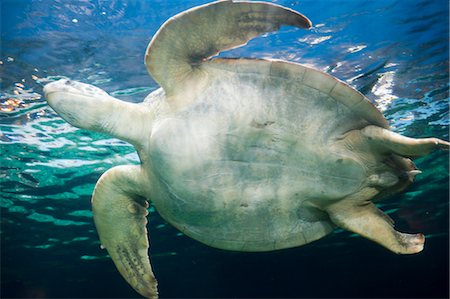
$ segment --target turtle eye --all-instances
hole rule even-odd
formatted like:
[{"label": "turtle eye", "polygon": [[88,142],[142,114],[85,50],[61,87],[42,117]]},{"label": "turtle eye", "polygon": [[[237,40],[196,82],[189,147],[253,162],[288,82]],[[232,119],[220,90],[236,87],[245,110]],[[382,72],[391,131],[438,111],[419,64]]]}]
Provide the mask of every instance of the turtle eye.
[{"label": "turtle eye", "polygon": [[83,84],[80,88],[80,90],[84,90],[83,91],[86,95],[95,96],[102,96],[107,95],[107,93],[101,89],[97,87],[87,84]]}]

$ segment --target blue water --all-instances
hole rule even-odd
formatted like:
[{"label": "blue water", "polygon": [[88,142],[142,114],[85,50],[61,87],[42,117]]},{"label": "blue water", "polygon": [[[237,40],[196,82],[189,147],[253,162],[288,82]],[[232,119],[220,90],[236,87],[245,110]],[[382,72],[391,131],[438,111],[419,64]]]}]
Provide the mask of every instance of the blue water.
[{"label": "blue water", "polygon": [[[90,210],[90,198],[95,182],[104,171],[116,165],[139,162],[131,145],[104,135],[76,129],[67,124],[46,105],[42,95],[42,86],[46,83],[65,77],[97,85],[124,101],[139,102],[158,85],[147,75],[142,56],[151,37],[168,17],[205,1],[69,0],[1,0],[0,111],[1,162],[0,166],[1,208],[1,297],[46,298],[139,297],[120,276],[105,251],[100,249]],[[162,297],[336,297],[340,298],[359,297],[449,297],[449,259],[449,180],[448,153],[438,152],[415,162],[423,172],[406,192],[384,200],[379,206],[395,219],[399,231],[426,233],[425,251],[414,256],[398,256],[365,239],[340,231],[311,244],[298,248],[258,254],[227,252],[207,247],[186,237],[165,223],[151,207],[149,218],[152,261]],[[247,46],[220,54],[233,57],[241,56],[285,59],[313,66],[341,79],[362,92],[384,113],[394,131],[413,137],[433,136],[449,140],[449,45],[449,8],[446,0],[370,1],[307,0],[303,1],[280,0],[275,2],[305,13],[315,26],[309,31],[288,28],[253,40]]]}]

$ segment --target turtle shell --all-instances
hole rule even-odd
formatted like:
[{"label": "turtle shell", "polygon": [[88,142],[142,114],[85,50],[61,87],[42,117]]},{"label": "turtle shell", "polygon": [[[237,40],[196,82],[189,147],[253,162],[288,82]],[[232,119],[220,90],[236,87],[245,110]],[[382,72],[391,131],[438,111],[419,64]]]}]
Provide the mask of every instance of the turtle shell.
[{"label": "turtle shell", "polygon": [[186,234],[209,245],[226,249],[246,251],[262,251],[297,246],[316,240],[331,232],[334,226],[325,213],[315,208],[316,204],[339,199],[359,191],[369,175],[358,154],[337,145],[347,132],[372,124],[383,127],[388,126],[382,114],[360,93],[338,80],[326,74],[298,64],[278,61],[239,59],[213,59],[202,64],[184,91],[167,99],[166,103],[184,103],[155,119],[150,146],[150,152],[153,176],[159,183],[160,194],[154,198],[155,205],[162,216]]}]

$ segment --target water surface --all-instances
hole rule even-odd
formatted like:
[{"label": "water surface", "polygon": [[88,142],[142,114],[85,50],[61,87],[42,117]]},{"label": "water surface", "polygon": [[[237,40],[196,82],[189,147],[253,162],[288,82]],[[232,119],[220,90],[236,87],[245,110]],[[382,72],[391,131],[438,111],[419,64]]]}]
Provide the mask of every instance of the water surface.
[{"label": "water surface", "polygon": [[[65,77],[97,85],[116,97],[129,102],[139,102],[158,85],[147,75],[142,56],[151,37],[168,17],[206,1],[66,0],[1,0],[0,113],[1,173],[1,297],[48,298],[139,297],[121,278],[104,250],[100,249],[90,210],[90,197],[96,181],[103,172],[116,165],[138,163],[137,155],[129,144],[103,135],[74,128],[67,124],[46,105],[41,92],[44,84]],[[399,231],[426,233],[427,241],[423,253],[411,256],[398,256],[365,239],[340,231],[307,246],[274,252],[256,254],[228,252],[207,247],[186,237],[168,225],[151,209],[149,219],[152,259],[162,297],[423,297],[448,297],[448,219],[448,200],[449,184],[448,153],[438,152],[415,162],[423,172],[406,192],[386,199],[379,206],[396,220]],[[240,56],[285,59],[315,67],[341,79],[366,95],[385,115],[394,131],[413,137],[434,136],[448,140],[449,121],[448,94],[449,11],[447,0],[365,1],[312,0],[298,1],[279,0],[275,2],[305,13],[312,21],[315,27],[307,32],[289,27],[253,40],[247,46],[220,54],[229,57]]]}]

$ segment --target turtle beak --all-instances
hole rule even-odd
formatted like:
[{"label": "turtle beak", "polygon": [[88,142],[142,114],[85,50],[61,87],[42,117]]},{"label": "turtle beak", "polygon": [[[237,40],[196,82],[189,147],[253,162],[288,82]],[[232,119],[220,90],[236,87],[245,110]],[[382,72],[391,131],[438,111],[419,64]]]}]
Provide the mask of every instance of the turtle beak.
[{"label": "turtle beak", "polygon": [[108,93],[101,89],[92,85],[71,80],[67,79],[62,79],[45,85],[43,89],[45,97],[48,99],[49,95],[56,92],[62,92],[69,93],[73,95],[91,97],[96,97],[109,96]]},{"label": "turtle beak", "polygon": [[57,81],[58,82],[53,82],[45,85],[43,89],[44,94],[45,98],[48,98],[48,95],[53,92],[55,91],[55,83],[59,82]]},{"label": "turtle beak", "polygon": [[48,98],[48,97],[51,93],[58,92],[62,92],[67,91],[71,84],[71,81],[67,79],[60,79],[60,80],[46,84],[43,89],[45,98],[49,99]]},{"label": "turtle beak", "polygon": [[50,107],[56,112],[64,119],[68,122],[75,126],[79,127],[79,115],[76,111],[84,111],[87,102],[89,102],[91,98],[79,92],[75,87],[77,82],[66,79],[62,79],[45,85],[43,89],[45,98]]}]

